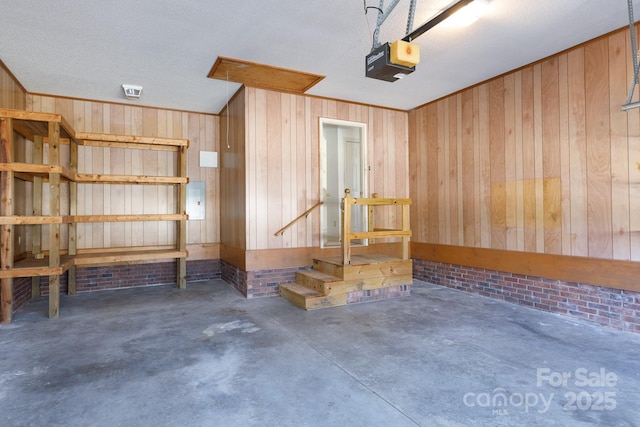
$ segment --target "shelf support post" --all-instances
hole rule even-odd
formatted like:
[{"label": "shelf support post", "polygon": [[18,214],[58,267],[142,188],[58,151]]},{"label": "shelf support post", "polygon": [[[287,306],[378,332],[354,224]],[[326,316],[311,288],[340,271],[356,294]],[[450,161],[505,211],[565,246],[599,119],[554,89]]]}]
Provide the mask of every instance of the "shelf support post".
[{"label": "shelf support post", "polygon": [[[34,176],[33,181],[33,194],[32,198],[33,202],[33,216],[43,216],[42,196],[43,194],[42,188],[43,180],[41,176]],[[42,224],[36,224],[32,226],[32,253],[34,257],[39,256],[42,251]],[[34,139],[33,164],[43,164],[43,139],[42,135],[35,135]],[[32,276],[32,285],[31,298],[36,299],[40,297],[40,290],[41,280],[40,276]]]},{"label": "shelf support post", "polygon": [[[2,225],[0,228],[0,267],[3,270],[9,270],[13,268],[14,251],[13,246],[13,225]],[[0,163],[11,163],[13,160],[13,123],[11,118],[0,118]],[[2,172],[0,179],[1,200],[0,205],[0,215],[5,216],[9,216],[13,215],[14,208],[13,203],[14,193],[13,172]],[[2,278],[0,285],[1,300],[0,303],[0,323],[11,323],[13,312],[13,278]]]},{"label": "shelf support post", "polygon": [[[59,267],[60,263],[60,224],[49,224],[49,267]],[[49,157],[48,161],[49,165],[58,166],[59,162],[60,122],[49,122]],[[60,173],[49,173],[49,182],[50,216],[60,216]],[[49,276],[49,318],[57,318],[59,315],[60,279],[59,275]]]},{"label": "shelf support post", "polygon": [[[75,257],[77,254],[77,223],[75,220],[68,224],[68,253],[75,261]],[[69,182],[69,215],[75,218],[77,214],[77,182],[74,180]],[[76,140],[72,138],[70,142],[70,171],[75,175],[78,171],[78,144]],[[76,295],[76,267],[75,262],[69,267],[68,274],[68,294],[72,295]]]},{"label": "shelf support post", "polygon": [[[187,223],[185,219],[178,221],[177,242],[179,251],[186,252],[186,245]],[[186,257],[177,258],[177,284],[180,289],[186,288]],[[183,146],[178,150],[178,175],[181,177],[187,177],[187,148]],[[178,184],[178,212],[186,216],[186,184]]]}]

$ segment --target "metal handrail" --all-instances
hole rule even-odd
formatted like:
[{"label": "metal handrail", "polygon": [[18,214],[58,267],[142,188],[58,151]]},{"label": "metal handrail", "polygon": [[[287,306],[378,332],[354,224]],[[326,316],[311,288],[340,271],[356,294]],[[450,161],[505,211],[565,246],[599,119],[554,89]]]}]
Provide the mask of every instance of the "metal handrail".
[{"label": "metal handrail", "polygon": [[323,201],[320,201],[300,215],[275,233],[273,234],[276,236],[282,235],[286,230],[292,226],[297,222],[304,217],[307,217],[311,212],[312,211],[324,203]]}]

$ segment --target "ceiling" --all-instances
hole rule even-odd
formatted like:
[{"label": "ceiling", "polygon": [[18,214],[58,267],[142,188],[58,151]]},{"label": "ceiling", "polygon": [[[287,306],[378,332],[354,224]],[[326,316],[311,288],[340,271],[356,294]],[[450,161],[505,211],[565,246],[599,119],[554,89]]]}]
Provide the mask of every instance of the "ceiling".
[{"label": "ceiling", "polygon": [[[492,77],[535,61],[628,24],[627,0],[490,0],[485,16],[470,26],[456,29],[442,23],[415,40],[420,46],[421,61],[413,74],[393,83],[365,77],[365,56],[370,52],[377,11],[371,8],[365,16],[363,0],[273,0],[269,1],[141,0],[88,1],[84,0],[0,0],[0,58],[28,92],[210,113],[218,113],[240,84],[208,78],[208,73],[219,56],[254,62],[326,76],[308,94],[407,110]],[[405,35],[410,0],[401,0],[381,28],[380,42],[395,41]],[[453,0],[417,0],[414,29],[451,4]],[[121,87],[122,83],[143,86],[142,98],[127,101]],[[379,6],[379,0],[367,0],[367,6]],[[636,10],[640,0],[633,0]]]}]

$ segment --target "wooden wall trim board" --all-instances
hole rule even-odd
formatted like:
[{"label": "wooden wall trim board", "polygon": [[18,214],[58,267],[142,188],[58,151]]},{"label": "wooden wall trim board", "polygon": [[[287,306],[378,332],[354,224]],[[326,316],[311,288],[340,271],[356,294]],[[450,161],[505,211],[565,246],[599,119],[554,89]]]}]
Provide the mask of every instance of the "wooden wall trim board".
[{"label": "wooden wall trim board", "polygon": [[632,291],[640,291],[640,263],[631,261],[608,260],[593,258],[548,254],[519,252],[504,250],[445,245],[413,242],[411,246],[412,258],[417,259],[480,268],[536,277],[582,283]]},{"label": "wooden wall trim board", "polygon": [[220,259],[221,255],[220,254],[220,243],[208,243],[204,244],[190,244],[185,247],[188,253],[187,261],[204,260],[215,260]]}]

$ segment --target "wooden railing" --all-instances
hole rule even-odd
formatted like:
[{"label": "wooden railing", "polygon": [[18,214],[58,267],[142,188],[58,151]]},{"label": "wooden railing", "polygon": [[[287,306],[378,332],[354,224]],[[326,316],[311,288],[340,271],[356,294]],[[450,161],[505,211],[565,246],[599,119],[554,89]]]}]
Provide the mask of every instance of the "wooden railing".
[{"label": "wooden railing", "polygon": [[275,233],[274,234],[275,236],[279,236],[283,234],[286,230],[292,226],[297,222],[303,218],[307,217],[312,211],[318,207],[323,204],[323,201],[319,201],[314,205],[296,218],[279,230]]},{"label": "wooden railing", "polygon": [[[342,251],[343,265],[348,265],[351,261],[351,241],[357,239],[368,239],[379,238],[400,237],[402,240],[402,260],[409,259],[409,239],[411,235],[410,225],[409,210],[411,202],[410,198],[395,199],[387,198],[378,198],[376,193],[373,198],[354,198],[350,197],[350,190],[346,188],[343,203],[342,232]],[[373,227],[373,206],[390,206],[392,205],[402,205],[402,222],[401,229],[382,229]],[[357,205],[369,206],[369,212],[368,231],[364,232],[351,232],[351,219],[352,207]]]}]

